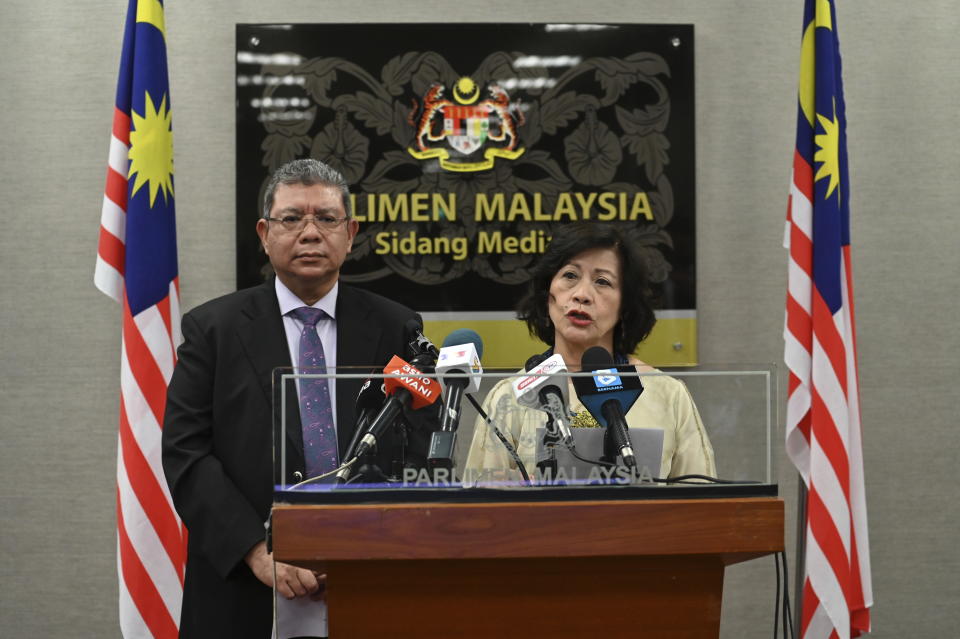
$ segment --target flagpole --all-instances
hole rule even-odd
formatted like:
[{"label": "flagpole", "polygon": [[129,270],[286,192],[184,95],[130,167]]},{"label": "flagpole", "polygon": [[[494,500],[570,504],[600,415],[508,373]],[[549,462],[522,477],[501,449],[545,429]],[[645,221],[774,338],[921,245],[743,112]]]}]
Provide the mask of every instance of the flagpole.
[{"label": "flagpole", "polygon": [[796,538],[796,554],[794,575],[795,591],[793,615],[793,626],[799,634],[803,599],[803,591],[806,574],[806,531],[807,509],[807,489],[802,477],[798,472],[797,507]]}]

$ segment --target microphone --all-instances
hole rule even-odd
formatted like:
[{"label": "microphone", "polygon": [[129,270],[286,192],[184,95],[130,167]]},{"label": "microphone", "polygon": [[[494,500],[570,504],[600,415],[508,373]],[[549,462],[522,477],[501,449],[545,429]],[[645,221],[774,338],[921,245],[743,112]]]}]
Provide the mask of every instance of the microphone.
[{"label": "microphone", "polygon": [[411,318],[405,324],[405,334],[409,336],[411,340],[408,344],[409,349],[413,354],[412,364],[423,367],[431,366],[436,363],[439,353],[435,346],[422,332],[423,328],[422,323],[419,318]]},{"label": "microphone", "polygon": [[625,415],[643,392],[643,387],[633,367],[615,367],[611,354],[602,347],[596,346],[589,349],[582,355],[581,370],[585,372],[589,371],[593,373],[593,377],[574,377],[574,387],[580,400],[594,418],[607,429],[606,433],[619,453],[625,466],[631,470],[636,469],[636,461],[631,444]]},{"label": "microphone", "polygon": [[[348,461],[355,457],[354,453],[363,435],[368,431],[370,424],[381,408],[385,400],[383,380],[368,378],[364,383],[356,399],[355,405],[358,416],[355,425],[353,435],[343,458]],[[351,473],[351,466],[343,466],[336,476],[336,484],[345,484]]]},{"label": "microphone", "polygon": [[447,336],[440,351],[435,371],[446,394],[440,431],[455,431],[458,427],[460,415],[459,409],[463,393],[478,391],[481,383],[482,369],[480,362],[483,350],[482,340],[475,331],[468,329],[457,329]]},{"label": "microphone", "polygon": [[557,469],[555,446],[560,442],[573,451],[574,442],[567,414],[568,397],[566,375],[567,368],[561,355],[556,354],[546,359],[541,355],[532,357],[527,363],[527,375],[513,380],[512,387],[517,404],[543,411],[548,415],[543,440],[546,457],[536,462],[542,476],[555,476]]},{"label": "microphone", "polygon": [[526,362],[524,366],[524,370],[528,372],[541,363],[547,359],[546,355],[542,353],[538,353],[531,356]]},{"label": "microphone", "polygon": [[349,445],[346,449],[345,459],[351,458],[361,438],[367,431],[371,422],[381,408],[386,398],[383,380],[368,378],[364,383],[356,398],[355,407],[358,416],[356,422],[353,436]]},{"label": "microphone", "polygon": [[[355,456],[360,457],[376,446],[377,440],[389,426],[405,408],[411,408],[415,410],[434,403],[440,394],[439,384],[427,377],[415,366],[395,355],[383,370],[385,375],[395,375],[399,377],[388,377],[383,380],[387,398],[379,412],[373,419],[357,446]],[[413,358],[415,362],[419,355]]]},{"label": "microphone", "polygon": [[[555,354],[544,360],[541,354],[528,360],[527,376],[517,378],[512,384],[514,395],[520,405],[537,409],[546,412],[549,417],[547,428],[558,440],[569,446],[572,445],[573,439],[566,410],[568,403],[568,387],[565,374],[568,369],[561,355]],[[534,363],[537,358],[541,361],[529,369],[530,364]]]},{"label": "microphone", "polygon": [[482,368],[480,363],[483,347],[481,338],[475,331],[468,329],[457,329],[447,336],[440,350],[435,371],[445,392],[440,428],[431,435],[427,463],[430,468],[452,470],[456,435],[461,415],[460,408],[464,394],[478,391],[482,378]]}]

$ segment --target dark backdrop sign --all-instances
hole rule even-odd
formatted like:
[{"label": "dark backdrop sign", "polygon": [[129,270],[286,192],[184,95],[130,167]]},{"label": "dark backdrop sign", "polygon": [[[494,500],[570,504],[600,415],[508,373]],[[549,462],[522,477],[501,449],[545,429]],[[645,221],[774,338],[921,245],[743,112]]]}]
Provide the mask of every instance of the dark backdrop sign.
[{"label": "dark backdrop sign", "polygon": [[643,250],[653,280],[658,286],[664,318],[693,317],[695,256],[693,27],[688,25],[395,24],[237,25],[237,286],[258,284],[270,270],[253,231],[266,181],[273,170],[290,159],[313,156],[339,169],[351,184],[360,231],[342,274],[343,279],[405,303],[428,315],[451,310],[478,319],[508,317],[535,262],[558,226],[576,220],[603,221],[621,226]]}]

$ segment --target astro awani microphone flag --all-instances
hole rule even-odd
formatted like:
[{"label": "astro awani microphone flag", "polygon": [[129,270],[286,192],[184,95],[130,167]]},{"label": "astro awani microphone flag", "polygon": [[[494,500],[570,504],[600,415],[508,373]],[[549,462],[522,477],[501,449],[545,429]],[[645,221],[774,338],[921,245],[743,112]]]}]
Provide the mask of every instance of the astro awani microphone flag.
[{"label": "astro awani microphone flag", "polygon": [[784,244],[789,250],[789,274],[785,330],[785,359],[789,372],[786,436],[786,449],[807,487],[804,566],[800,634],[801,639],[848,639],[869,631],[872,594],[863,464],[855,338],[849,214],[850,185],[847,167],[846,124],[835,8],[833,0],[806,0],[802,41],[797,134]]},{"label": "astro awani microphone flag", "polygon": [[94,280],[97,287],[122,305],[119,436],[117,470],[117,524],[120,627],[124,638],[175,638],[178,634],[186,549],[186,531],[174,509],[161,466],[161,436],[167,384],[172,373],[180,337],[180,322],[174,200],[171,106],[167,69],[163,4],[157,0],[130,0],[126,18]]}]

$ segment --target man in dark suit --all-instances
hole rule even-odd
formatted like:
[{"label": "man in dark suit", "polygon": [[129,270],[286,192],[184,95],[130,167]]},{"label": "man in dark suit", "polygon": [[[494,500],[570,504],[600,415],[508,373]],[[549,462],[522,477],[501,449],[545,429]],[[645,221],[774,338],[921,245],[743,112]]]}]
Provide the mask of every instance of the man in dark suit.
[{"label": "man in dark suit", "polygon": [[[180,637],[246,637],[265,639],[270,636],[274,566],[264,541],[274,482],[294,483],[307,472],[298,410],[289,411],[285,435],[287,477],[275,476],[271,449],[281,444],[280,434],[273,440],[274,413],[272,407],[274,369],[297,364],[300,340],[307,335],[296,310],[305,306],[324,310],[316,328],[328,368],[383,366],[395,353],[403,356],[409,336],[404,334],[407,321],[418,317],[412,310],[371,293],[338,283],[340,270],[359,227],[351,214],[348,187],[338,172],[315,160],[297,160],[278,169],[268,186],[256,230],[277,276],[264,284],[215,299],[185,314],[182,321],[183,342],[169,387],[163,434],[163,465],[174,503],[189,532]],[[335,408],[336,445],[342,462],[355,427],[354,403],[361,381],[337,380],[327,414]],[[277,562],[276,588],[284,597],[322,597],[324,575]],[[378,461],[385,470],[398,453],[389,436],[378,446]],[[413,434],[407,451],[413,459],[426,457],[426,435]]]}]

